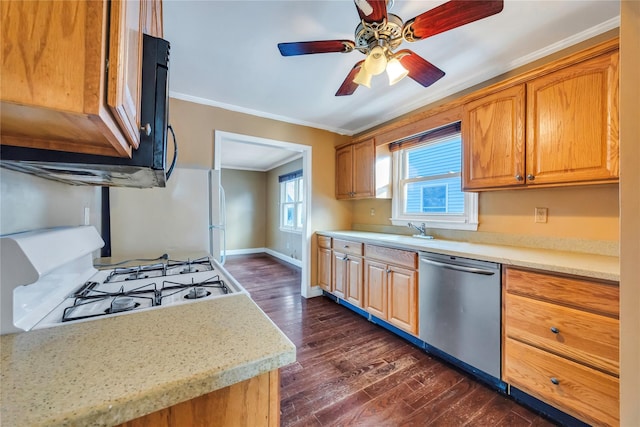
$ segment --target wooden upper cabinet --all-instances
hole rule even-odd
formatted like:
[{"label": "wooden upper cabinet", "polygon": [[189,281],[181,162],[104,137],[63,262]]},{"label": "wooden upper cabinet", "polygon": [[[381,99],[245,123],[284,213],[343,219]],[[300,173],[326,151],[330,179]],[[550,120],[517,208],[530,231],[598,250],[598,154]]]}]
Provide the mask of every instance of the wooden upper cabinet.
[{"label": "wooden upper cabinet", "polygon": [[489,95],[466,104],[463,109],[463,117],[461,129],[463,141],[463,179],[463,186],[464,190],[502,186],[520,185],[524,184],[525,140],[525,86],[521,84]]},{"label": "wooden upper cabinet", "polygon": [[527,136],[526,147],[527,183],[533,185],[587,181],[616,180],[618,176],[619,160],[618,131],[618,69],[619,55],[617,51],[609,55],[603,55],[533,80],[527,84]]},{"label": "wooden upper cabinet", "polygon": [[463,189],[470,191],[537,186],[554,186],[617,182],[619,170],[618,117],[618,68],[619,58],[617,42],[613,41],[587,51],[579,53],[483,91],[480,96],[474,95],[464,104],[462,125],[463,151]]},{"label": "wooden upper cabinet", "polygon": [[1,44],[3,54],[0,94],[0,128],[2,144],[109,156],[128,157],[139,142],[139,130],[142,42],[142,28],[148,27],[161,32],[162,10],[159,0],[125,1],[9,1],[0,2],[3,33]]},{"label": "wooden upper cabinet", "polygon": [[342,147],[336,150],[336,199],[347,199],[351,198],[353,185],[353,171],[352,160],[353,154],[352,145]]},{"label": "wooden upper cabinet", "polygon": [[336,150],[336,199],[349,199],[370,198],[376,196],[375,181],[375,147],[374,140],[370,139],[362,142],[341,147]]},{"label": "wooden upper cabinet", "polygon": [[120,0],[111,0],[110,26],[108,84],[107,102],[130,144],[135,148],[139,147],[140,139],[141,74],[142,54],[142,32],[144,21],[142,14],[143,2]]}]

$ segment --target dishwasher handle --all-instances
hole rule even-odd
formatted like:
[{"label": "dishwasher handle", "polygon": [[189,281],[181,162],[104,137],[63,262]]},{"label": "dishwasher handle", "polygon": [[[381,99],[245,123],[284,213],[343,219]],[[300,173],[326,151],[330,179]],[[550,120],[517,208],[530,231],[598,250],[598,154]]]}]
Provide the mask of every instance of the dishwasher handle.
[{"label": "dishwasher handle", "polygon": [[478,268],[473,267],[469,267],[439,262],[424,258],[420,258],[420,261],[427,264],[452,270],[461,271],[475,274],[488,275],[494,275],[495,271]]}]

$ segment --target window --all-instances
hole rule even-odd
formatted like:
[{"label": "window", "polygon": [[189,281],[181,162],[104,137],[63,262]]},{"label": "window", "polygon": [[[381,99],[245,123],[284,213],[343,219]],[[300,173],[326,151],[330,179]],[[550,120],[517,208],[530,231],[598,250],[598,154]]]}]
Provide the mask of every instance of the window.
[{"label": "window", "polygon": [[294,172],[279,176],[280,188],[280,229],[284,231],[301,232],[303,224],[303,184],[302,169]]},{"label": "window", "polygon": [[390,149],[393,153],[394,167],[394,189],[392,207],[392,224],[397,225],[405,225],[409,222],[426,223],[428,228],[477,230],[477,194],[461,192],[461,166],[462,146],[459,122],[439,129],[422,134],[407,140],[391,144]]}]

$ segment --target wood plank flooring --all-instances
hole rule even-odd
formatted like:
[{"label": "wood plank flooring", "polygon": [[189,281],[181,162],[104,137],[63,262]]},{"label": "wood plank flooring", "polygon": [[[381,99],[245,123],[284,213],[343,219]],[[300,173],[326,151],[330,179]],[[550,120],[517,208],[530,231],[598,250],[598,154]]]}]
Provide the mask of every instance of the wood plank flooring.
[{"label": "wood plank flooring", "polygon": [[281,423],[282,427],[301,426],[550,426],[554,424],[476,381],[462,372],[442,362],[388,331],[324,297],[305,299],[300,296],[300,270],[266,254],[229,256],[225,265],[229,272],[248,290],[255,301],[297,347],[297,362],[281,369]]}]

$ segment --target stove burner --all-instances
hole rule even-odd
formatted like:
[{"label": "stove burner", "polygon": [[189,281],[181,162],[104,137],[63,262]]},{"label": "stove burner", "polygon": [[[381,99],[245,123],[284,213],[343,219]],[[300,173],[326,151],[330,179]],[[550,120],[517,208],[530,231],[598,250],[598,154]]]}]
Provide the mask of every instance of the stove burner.
[{"label": "stove burner", "polygon": [[211,292],[209,292],[203,287],[194,287],[189,290],[188,294],[184,296],[184,298],[189,299],[196,299],[205,297],[211,295]]},{"label": "stove burner", "polygon": [[180,271],[180,274],[185,274],[197,272],[197,268],[191,265],[189,265]]},{"label": "stove burner", "polygon": [[129,297],[123,296],[125,297],[118,297],[113,300],[110,308],[105,312],[110,313],[114,313],[132,310],[141,304],[136,303],[133,297]]}]

